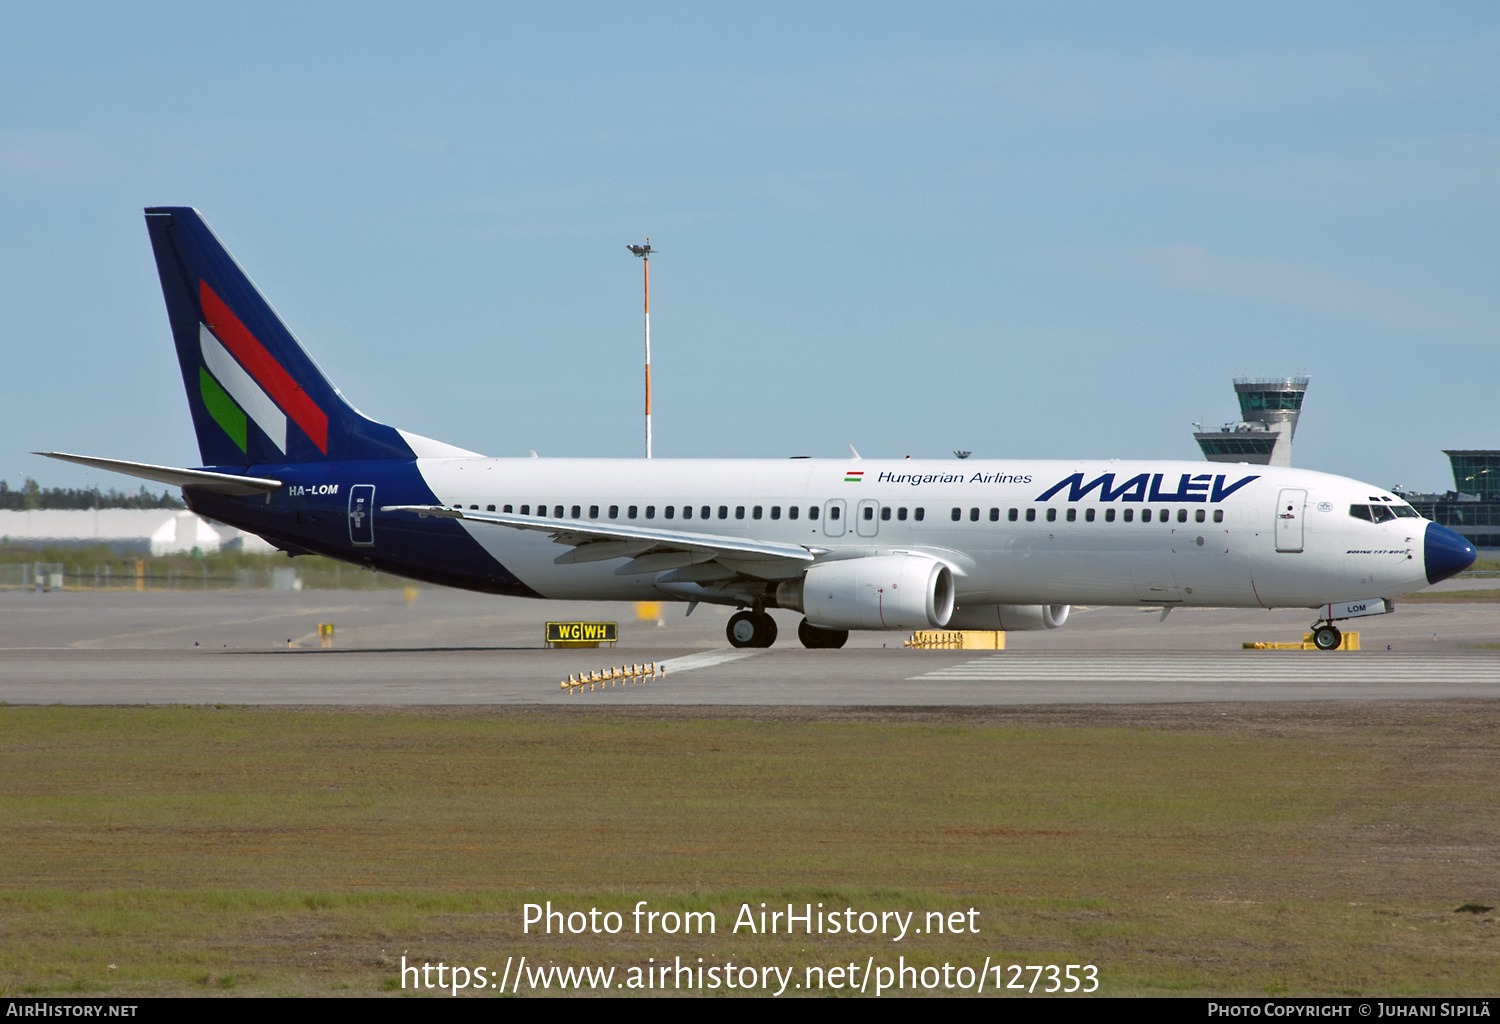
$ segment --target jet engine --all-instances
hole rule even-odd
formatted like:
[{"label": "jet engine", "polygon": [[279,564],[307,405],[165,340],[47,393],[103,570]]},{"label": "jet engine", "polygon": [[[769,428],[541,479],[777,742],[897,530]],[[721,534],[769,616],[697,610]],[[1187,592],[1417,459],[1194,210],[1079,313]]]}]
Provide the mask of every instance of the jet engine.
[{"label": "jet engine", "polygon": [[943,628],[954,610],[955,590],[951,568],[937,559],[917,554],[895,554],[825,562],[811,567],[802,580],[783,583],[776,587],[777,606],[803,612],[811,625],[828,629],[856,629],[879,630]]},{"label": "jet engine", "polygon": [[1070,612],[1070,605],[973,605],[956,609],[947,626],[951,629],[1026,631],[1058,628],[1065,624]]}]

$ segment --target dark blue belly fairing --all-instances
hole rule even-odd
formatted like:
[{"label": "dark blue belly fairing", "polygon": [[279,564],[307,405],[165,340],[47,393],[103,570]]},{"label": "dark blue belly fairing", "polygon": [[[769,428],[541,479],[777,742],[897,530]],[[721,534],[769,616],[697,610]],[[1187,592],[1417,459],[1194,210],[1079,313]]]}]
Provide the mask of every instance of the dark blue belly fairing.
[{"label": "dark blue belly fairing", "polygon": [[[217,471],[273,478],[284,482],[283,487],[267,496],[226,497],[187,486],[183,493],[189,507],[196,513],[261,536],[292,554],[316,554],[434,584],[501,595],[540,597],[493,557],[456,520],[379,510],[384,505],[440,505],[412,460],[370,460],[222,468]],[[357,485],[373,486],[372,533],[367,523],[352,529],[350,497]],[[355,539],[373,539],[371,544],[354,544]]]}]

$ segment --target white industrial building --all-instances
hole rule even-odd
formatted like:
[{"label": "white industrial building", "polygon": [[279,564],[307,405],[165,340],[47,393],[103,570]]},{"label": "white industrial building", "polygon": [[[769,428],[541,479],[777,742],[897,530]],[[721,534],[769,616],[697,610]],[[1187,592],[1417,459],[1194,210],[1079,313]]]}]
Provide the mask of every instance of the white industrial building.
[{"label": "white industrial building", "polygon": [[52,546],[78,548],[105,545],[115,554],[163,555],[197,551],[203,555],[234,549],[256,553],[270,553],[277,549],[259,537],[184,510],[160,509],[98,509],[94,510],[0,510],[0,544],[36,549]]}]

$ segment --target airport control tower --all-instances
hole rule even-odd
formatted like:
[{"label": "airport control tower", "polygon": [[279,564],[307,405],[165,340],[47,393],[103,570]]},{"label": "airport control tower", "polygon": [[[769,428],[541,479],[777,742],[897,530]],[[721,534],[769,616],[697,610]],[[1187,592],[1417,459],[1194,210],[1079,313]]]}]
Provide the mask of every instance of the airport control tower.
[{"label": "airport control tower", "polygon": [[1233,382],[1240,406],[1241,420],[1225,425],[1220,431],[1194,433],[1195,438],[1205,458],[1210,462],[1290,466],[1292,442],[1310,376],[1274,378],[1235,378]]}]

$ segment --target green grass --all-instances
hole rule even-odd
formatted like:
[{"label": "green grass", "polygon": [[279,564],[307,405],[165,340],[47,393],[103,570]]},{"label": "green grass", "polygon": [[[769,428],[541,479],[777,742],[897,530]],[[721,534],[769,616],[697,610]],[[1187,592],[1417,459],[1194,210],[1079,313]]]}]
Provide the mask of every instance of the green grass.
[{"label": "green grass", "polygon": [[[692,711],[287,711],[228,708],[0,708],[0,987],[5,994],[100,993],[373,994],[389,990],[401,958],[501,967],[506,956],[625,965],[673,956],[803,965],[906,955],[908,963],[1096,963],[1111,994],[1475,993],[1500,989],[1495,914],[1453,913],[1462,903],[1500,904],[1493,852],[1500,847],[1500,709],[1489,703],[940,712]],[[980,908],[981,935],[910,937],[902,944],[839,936],[522,936],[521,904],[549,900],[569,909],[710,909],[725,930],[743,902],[918,911]]]}]

